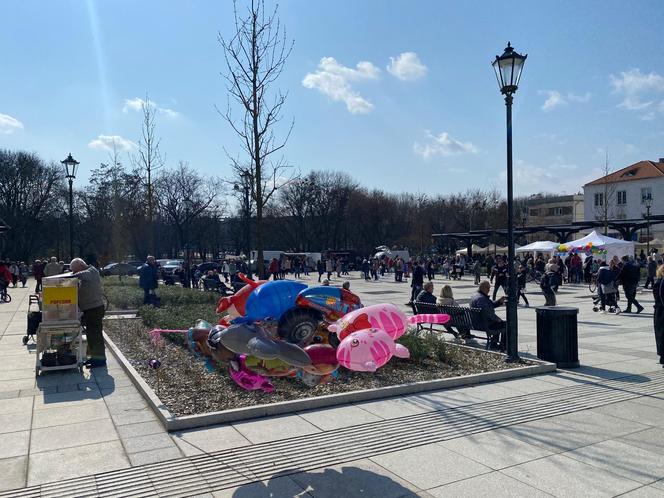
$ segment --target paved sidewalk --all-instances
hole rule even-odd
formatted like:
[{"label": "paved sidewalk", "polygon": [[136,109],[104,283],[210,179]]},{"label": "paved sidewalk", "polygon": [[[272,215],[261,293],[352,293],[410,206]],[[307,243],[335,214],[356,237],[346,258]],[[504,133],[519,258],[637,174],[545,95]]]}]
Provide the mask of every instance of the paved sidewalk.
[{"label": "paved sidewalk", "polygon": [[[9,289],[14,302],[0,305],[0,490],[29,487],[16,495],[49,491],[45,483],[98,474],[75,483],[80,490],[87,489],[91,496],[106,493],[103,482],[141,482],[140,476],[149,476],[150,486],[132,491],[140,495],[187,496],[196,489],[208,489],[209,496],[549,496],[610,496],[628,492],[635,496],[664,496],[664,431],[661,423],[664,406],[662,371],[655,362],[650,294],[638,296],[646,307],[644,314],[615,316],[592,313],[587,288],[562,288],[558,303],[579,306],[581,368],[548,375],[344,406],[167,435],[117,363],[111,360],[107,369],[72,373],[50,373],[34,381],[34,356],[20,344],[25,331],[28,289]],[[351,278],[352,289],[368,304],[379,302],[406,303],[409,287],[386,280],[374,283]],[[527,355],[535,352],[535,310],[519,308],[520,348]],[[205,464],[211,457],[213,466],[193,472],[197,480],[166,486],[169,472]],[[475,287],[469,281],[451,282],[457,299],[467,300]],[[225,467],[236,458],[247,465],[224,478]],[[451,431],[456,427],[480,428],[478,419],[491,422],[480,432]],[[417,435],[433,435],[435,426],[445,433],[428,444]],[[403,432],[403,449],[384,446]],[[53,495],[65,495],[74,483],[64,481]],[[359,453],[350,452],[360,435],[367,440]],[[530,304],[543,304],[543,298],[533,292]],[[310,456],[311,447],[318,448],[326,458]],[[255,463],[263,458],[267,461],[258,471]],[[118,495],[129,496],[131,487]]]}]

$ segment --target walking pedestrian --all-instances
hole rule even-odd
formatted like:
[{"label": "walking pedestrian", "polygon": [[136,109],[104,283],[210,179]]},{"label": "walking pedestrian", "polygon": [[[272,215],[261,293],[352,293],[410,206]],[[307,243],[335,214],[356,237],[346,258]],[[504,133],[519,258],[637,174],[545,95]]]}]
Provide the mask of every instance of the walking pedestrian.
[{"label": "walking pedestrian", "polygon": [[19,277],[19,268],[16,262],[12,262],[9,266],[9,270],[11,274],[12,287],[15,288],[17,284]]},{"label": "walking pedestrian", "polygon": [[156,261],[154,257],[149,255],[146,259],[146,263],[141,266],[138,271],[139,273],[139,285],[144,291],[144,297],[143,304],[155,304],[157,303],[155,291],[158,286],[158,271]]},{"label": "walking pedestrian", "polygon": [[318,260],[316,266],[317,266],[318,278],[318,283],[322,282],[321,281],[322,275],[324,274],[325,270],[325,265],[322,260]]},{"label": "walking pedestrian", "polygon": [[36,283],[35,289],[35,293],[38,293],[42,291],[42,280],[44,276],[44,267],[40,259],[36,259],[33,265],[33,276],[35,277]]},{"label": "walking pedestrian", "polygon": [[491,271],[490,283],[494,283],[493,295],[492,300],[495,301],[498,289],[502,287],[503,292],[507,293],[507,288],[508,270],[507,265],[504,264],[502,257],[496,257],[496,264]]},{"label": "walking pedestrian", "polygon": [[411,284],[412,290],[410,300],[406,305],[411,306],[416,298],[422,290],[424,281],[425,272],[423,266],[418,262],[414,262],[413,267]]},{"label": "walking pedestrian", "polygon": [[659,357],[659,362],[664,369],[664,265],[660,265],[656,271],[656,279],[652,288],[653,295],[655,299],[654,310],[654,329],[656,345],[656,350]]},{"label": "walking pedestrian", "polygon": [[26,285],[29,269],[25,262],[21,262],[19,265],[19,279],[22,285],[22,289],[26,287]]},{"label": "walking pedestrian", "polygon": [[657,265],[654,257],[651,255],[647,257],[646,274],[647,272],[646,281],[643,288],[653,287],[657,268]]},{"label": "walking pedestrian", "polygon": [[630,260],[628,256],[622,257],[623,265],[618,277],[622,284],[627,302],[625,313],[632,313],[632,304],[636,305],[636,314],[641,313],[644,309],[636,299],[636,293],[640,276],[640,267]]},{"label": "walking pedestrian", "polygon": [[517,277],[518,292],[517,305],[522,297],[524,301],[527,308],[529,306],[529,302],[525,294],[526,281],[527,273],[527,267],[524,265],[519,265],[519,271]]}]

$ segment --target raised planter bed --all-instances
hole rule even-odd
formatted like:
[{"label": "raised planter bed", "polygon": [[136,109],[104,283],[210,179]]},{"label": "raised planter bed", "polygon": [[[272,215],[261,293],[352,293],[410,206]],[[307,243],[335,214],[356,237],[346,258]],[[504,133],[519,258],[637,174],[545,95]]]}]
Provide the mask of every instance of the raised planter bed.
[{"label": "raised planter bed", "polygon": [[[373,374],[342,371],[337,381],[311,388],[293,379],[274,378],[275,392],[271,394],[245,391],[236,386],[225,371],[209,372],[204,363],[183,347],[167,342],[156,352],[147,339],[146,329],[136,321],[107,323],[106,343],[168,431],[172,431],[350,403],[539,374],[555,370],[555,364],[530,360],[517,364],[503,363],[503,355],[458,345],[447,345],[450,357],[460,364],[456,368],[432,359],[421,362],[393,359],[390,363]],[[158,387],[155,371],[149,369],[147,362],[152,357],[158,357],[163,363]]]}]

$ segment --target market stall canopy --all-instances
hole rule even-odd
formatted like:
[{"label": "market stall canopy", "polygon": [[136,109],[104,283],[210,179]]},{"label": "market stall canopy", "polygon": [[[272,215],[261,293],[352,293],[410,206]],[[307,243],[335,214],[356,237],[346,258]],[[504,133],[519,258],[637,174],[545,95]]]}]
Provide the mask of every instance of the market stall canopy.
[{"label": "market stall canopy", "polygon": [[653,248],[653,247],[658,248],[663,248],[664,246],[664,240],[655,238],[648,243],[644,242],[635,242],[635,247],[639,248],[640,249],[644,249],[648,247]]},{"label": "market stall canopy", "polygon": [[[472,247],[472,253],[484,253],[486,250],[486,248],[473,244]],[[469,249],[465,248],[457,251],[456,252],[457,255],[467,255]]]},{"label": "market stall canopy", "polygon": [[606,255],[602,255],[602,259],[610,260],[615,256],[621,258],[624,256],[634,256],[634,242],[612,238],[593,231],[586,236],[570,242],[566,242],[564,245],[570,248],[574,248],[581,249],[586,247],[590,244],[595,249],[606,251]]},{"label": "market stall canopy", "polygon": [[515,251],[520,253],[529,252],[538,253],[536,252],[548,253],[552,253],[556,251],[560,244],[556,242],[550,241],[537,241],[530,244],[520,247]]}]

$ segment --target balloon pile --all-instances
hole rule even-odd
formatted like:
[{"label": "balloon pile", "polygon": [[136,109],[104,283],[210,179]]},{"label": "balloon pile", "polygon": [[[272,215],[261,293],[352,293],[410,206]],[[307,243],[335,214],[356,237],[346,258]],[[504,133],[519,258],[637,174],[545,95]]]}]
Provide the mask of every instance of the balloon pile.
[{"label": "balloon pile", "polygon": [[607,255],[607,249],[601,249],[597,247],[593,246],[592,242],[590,242],[584,246],[574,247],[569,246],[565,244],[560,244],[557,249],[557,255],[576,254],[584,254],[588,256],[593,255]]},{"label": "balloon pile", "polygon": [[393,357],[408,358],[410,354],[407,348],[395,341],[406,332],[409,325],[420,323],[447,323],[449,315],[439,314],[408,317],[392,304],[382,304],[363,307],[358,296],[345,289],[327,286],[311,287],[292,281],[252,281],[240,275],[247,285],[232,296],[220,299],[216,311],[224,314],[219,324],[214,326],[201,320],[188,330],[169,330],[155,329],[150,333],[154,342],[164,333],[184,334],[188,348],[205,359],[210,370],[227,363],[230,376],[244,390],[258,390],[268,393],[275,391],[269,377],[288,377],[297,378],[307,385],[312,386],[331,381],[340,366],[353,371],[374,372]]}]

